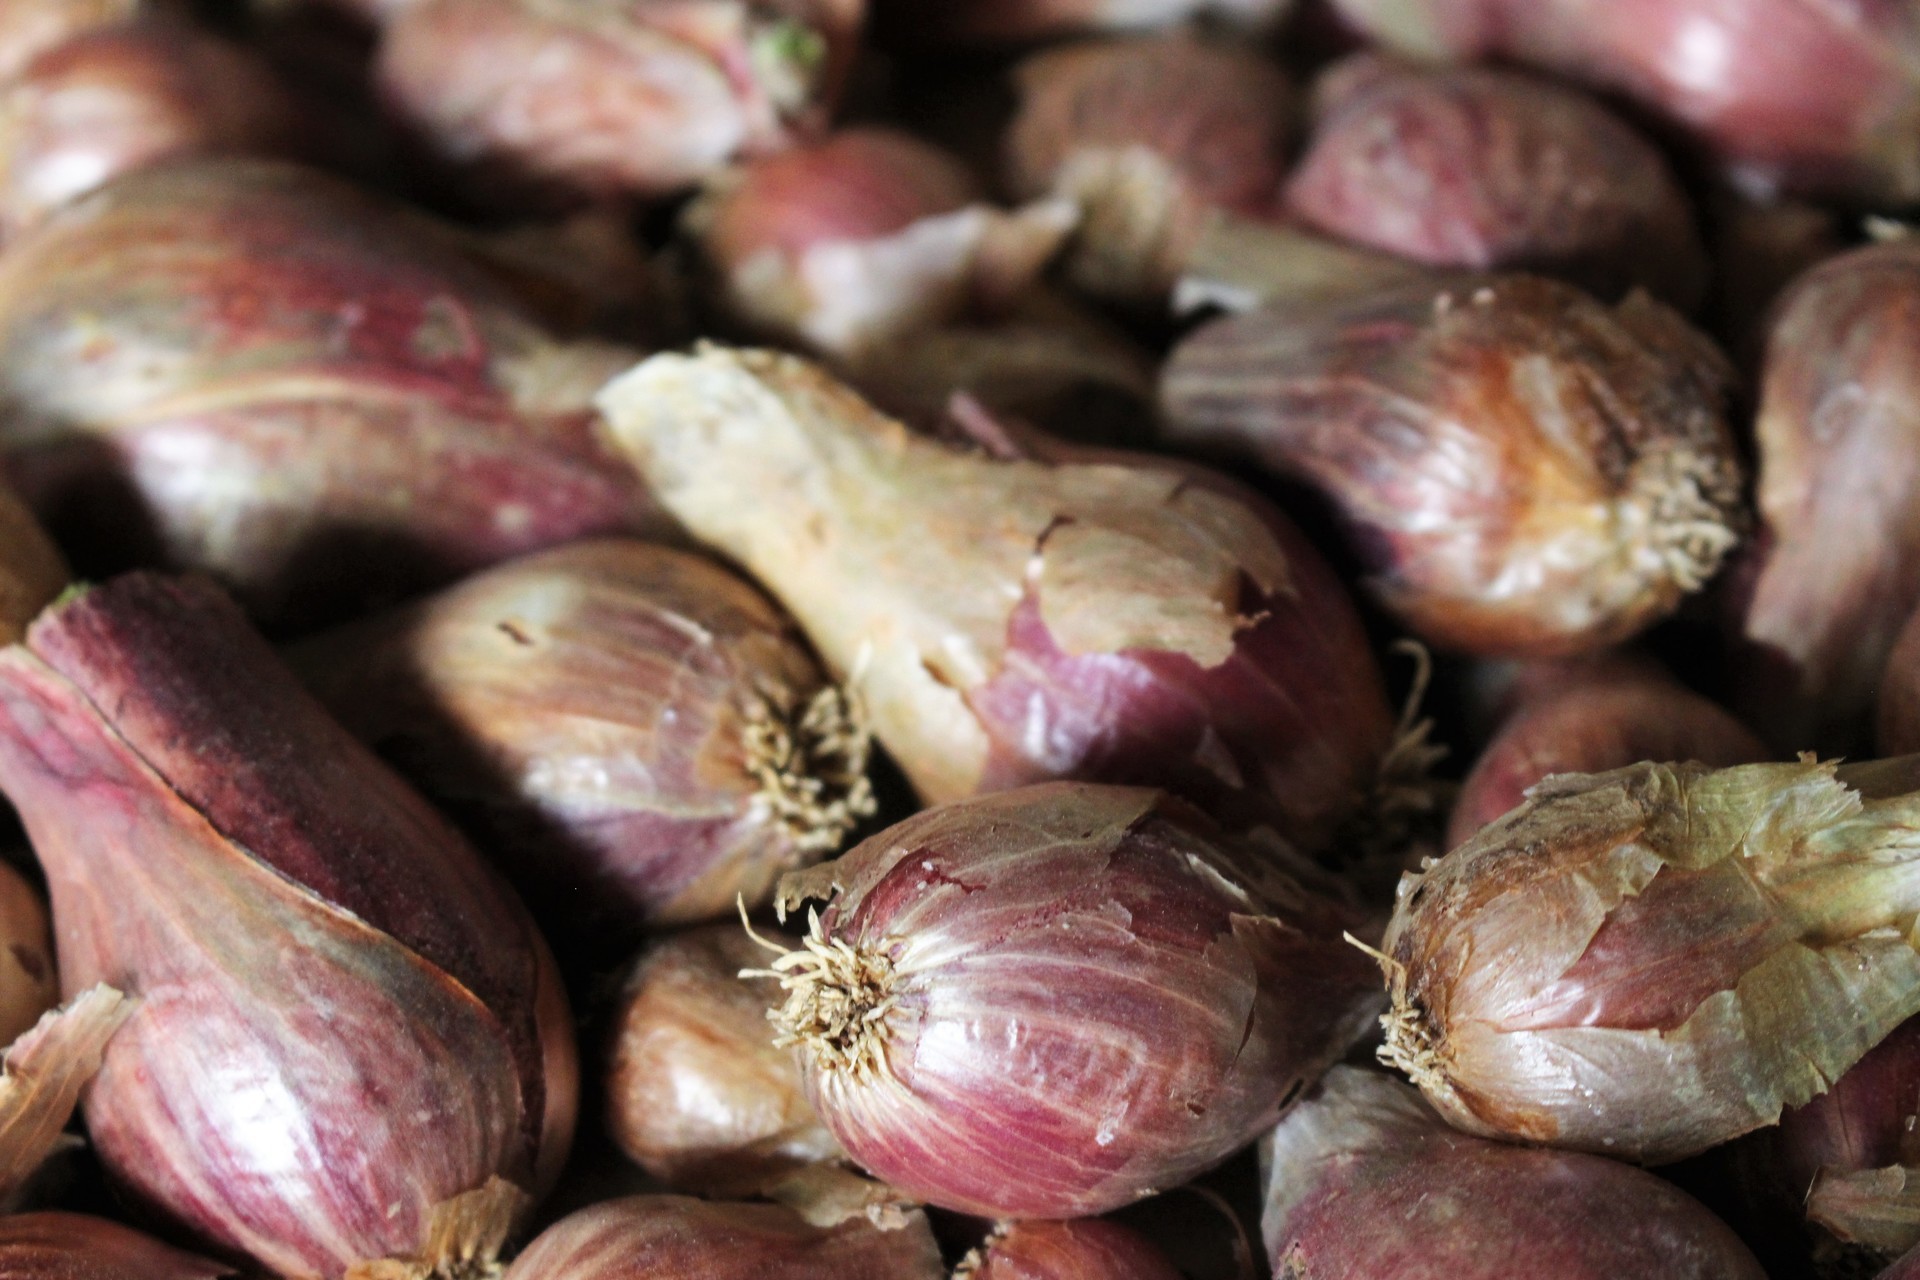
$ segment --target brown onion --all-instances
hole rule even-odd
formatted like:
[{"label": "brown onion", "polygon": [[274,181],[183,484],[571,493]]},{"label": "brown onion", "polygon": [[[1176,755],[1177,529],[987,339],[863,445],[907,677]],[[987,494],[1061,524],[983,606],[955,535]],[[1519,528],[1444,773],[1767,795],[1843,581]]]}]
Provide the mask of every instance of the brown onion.
[{"label": "brown onion", "polygon": [[1920,601],[1920,384],[1908,353],[1920,334],[1920,241],[1897,240],[1831,258],[1800,278],[1780,301],[1769,336],[1757,429],[1759,461],[1758,506],[1764,524],[1747,565],[1737,606],[1740,711],[1781,751],[1854,750],[1866,735],[1878,681],[1900,629]]},{"label": "brown onion", "polygon": [[50,883],[66,991],[107,979],[137,998],[133,1014],[110,1042],[84,1107],[92,1144],[111,1173],[135,1196],[223,1248],[247,1253],[281,1274],[339,1278],[363,1263],[393,1277],[462,1276],[490,1261],[518,1212],[556,1176],[571,1136],[577,1084],[571,1021],[551,958],[520,907],[451,828],[320,710],[226,598],[204,583],[136,574],[65,598],[0,655],[0,786],[17,807]]},{"label": "brown onion", "polygon": [[1669,613],[1711,578],[1742,528],[1740,467],[1723,414],[1732,374],[1717,349],[1670,310],[1639,293],[1610,309],[1568,285],[1528,276],[1496,276],[1456,289],[1425,283],[1365,292],[1344,302],[1281,302],[1207,325],[1180,344],[1162,375],[1162,399],[1173,441],[1206,446],[1310,483],[1327,495],[1348,527],[1375,597],[1425,640],[1465,652],[1554,657],[1623,641]]},{"label": "brown onion", "polygon": [[1556,664],[1534,695],[1526,696],[1482,753],[1462,785],[1449,822],[1446,843],[1451,849],[1522,803],[1528,790],[1551,774],[1601,772],[1646,760],[1697,761],[1718,768],[1767,760],[1767,748],[1744,724],[1713,702],[1685,688],[1662,670],[1620,663]]},{"label": "brown onion", "polygon": [[938,1250],[925,1218],[916,1211],[895,1229],[880,1229],[858,1217],[831,1228],[812,1227],[782,1206],[701,1201],[671,1196],[641,1196],[604,1203],[569,1216],[544,1231],[507,1270],[504,1280],[945,1280]]},{"label": "brown onion", "polygon": [[873,811],[865,730],[843,693],[825,680],[790,620],[749,585],[704,559],[638,542],[606,540],[572,544],[498,566],[392,615],[372,618],[308,642],[292,654],[307,683],[346,725],[450,812],[511,877],[566,952],[610,960],[630,950],[641,927],[728,917],[739,898],[763,906],[780,874],[833,852],[856,823]]},{"label": "brown onion", "polygon": [[1256,53],[1182,34],[1076,45],[1035,55],[1014,72],[1021,105],[1006,140],[1008,182],[1017,195],[1065,197],[1080,206],[1082,222],[1067,268],[1075,284],[1100,296],[1158,305],[1183,269],[1210,210],[1222,209],[1257,217],[1272,208],[1284,171],[1292,92],[1284,73]]},{"label": "brown onion", "polygon": [[1471,1137],[1451,1129],[1407,1086],[1375,1073],[1340,1065],[1283,1120],[1262,1149],[1269,1170],[1262,1230],[1277,1275],[1311,1280],[1499,1280],[1521,1276],[1571,1280],[1614,1280],[1630,1276],[1664,1280],[1763,1280],[1765,1273],[1734,1233],[1686,1194],[1643,1171],[1586,1154],[1522,1148]]},{"label": "brown onion", "polygon": [[0,1217],[0,1276],[8,1280],[213,1280],[234,1274],[234,1268],[177,1250],[139,1232],[108,1220],[63,1212],[48,1211]]},{"label": "brown onion", "polygon": [[1316,122],[1306,152],[1286,182],[1283,199],[1287,212],[1322,232],[1437,266],[1528,269],[1566,277],[1607,297],[1640,285],[1684,308],[1700,301],[1707,267],[1687,197],[1657,150],[1604,108],[1580,93],[1532,76],[1486,68],[1428,69],[1400,65],[1372,53],[1356,55],[1325,72],[1316,89]]},{"label": "brown onion", "polygon": [[958,159],[903,132],[871,127],[845,130],[821,142],[748,163],[712,182],[706,195],[688,207],[680,222],[716,279],[722,307],[757,332],[845,358],[978,310],[999,310],[1030,285],[1074,225],[1074,211],[1062,201],[1042,202],[1011,213],[983,204],[971,176]]},{"label": "brown onion", "polygon": [[1549,777],[1523,805],[1403,885],[1381,958],[1394,996],[1384,1057],[1406,1070],[1449,1121],[1468,1132],[1544,1143],[1652,1163],[1682,1158],[1778,1120],[1783,1109],[1812,1100],[1920,1006],[1919,879],[1915,871],[1920,802],[1910,759],[1838,771],[1830,763],[1756,764],[1726,769],[1646,763],[1606,773]]},{"label": "brown onion", "polygon": [[0,81],[10,80],[38,56],[89,31],[123,22],[151,8],[144,0],[9,0],[0,7]]},{"label": "brown onion", "polygon": [[955,1280],[1180,1280],[1180,1275],[1149,1239],[1119,1224],[1101,1219],[1080,1219],[1065,1221],[1033,1221],[1002,1224],[955,1272]]},{"label": "brown onion", "polygon": [[608,386],[601,398],[611,431],[664,504],[698,537],[741,563],[793,612],[823,657],[862,697],[878,739],[929,803],[1059,777],[1169,785],[1229,822],[1272,822],[1301,847],[1317,847],[1366,800],[1394,746],[1394,722],[1358,622],[1329,570],[1278,513],[1199,470],[1130,455],[1100,454],[1082,461],[984,455],[914,436],[810,364],[771,353],[705,347],[692,356],[659,355]]},{"label": "brown onion", "polygon": [[473,185],[554,187],[584,196],[658,195],[690,185],[741,156],[773,151],[818,128],[831,107],[863,17],[866,0],[681,0],[675,3],[566,3],[561,0],[418,0],[389,17],[380,48],[378,75],[400,112],[449,159],[482,169]]},{"label": "brown onion", "polygon": [[105,570],[153,560],[215,572],[264,616],[307,623],[391,598],[539,547],[620,528],[662,526],[629,469],[594,439],[589,395],[632,353],[594,343],[558,343],[491,271],[475,265],[458,238],[330,179],[290,165],[231,160],[182,163],[131,175],[69,208],[0,256],[0,371],[9,399],[0,441],[24,493],[69,545],[83,548]]},{"label": "brown onion", "polygon": [[820,1116],[854,1162],[916,1200],[983,1216],[1056,1218],[1099,1214],[1183,1182],[1244,1145],[1354,1040],[1377,1001],[1377,982],[1340,937],[1356,916],[1289,873],[1284,846],[1226,837],[1213,822],[1161,792],[1055,782],[936,807],[871,838],[840,859],[788,878],[782,899],[830,898],[826,913],[810,912],[809,939],[771,964],[789,994],[776,1019],[781,1043],[800,1046],[807,1090]]},{"label": "brown onion", "polygon": [[55,210],[124,173],[190,155],[284,152],[293,149],[298,135],[294,106],[260,61],[247,52],[178,23],[154,20],[92,31],[41,54],[0,88],[0,242],[16,237]]},{"label": "brown onion", "polygon": [[913,41],[971,44],[1006,44],[1077,33],[1166,27],[1197,19],[1247,26],[1267,26],[1278,22],[1293,8],[1293,0],[941,0],[933,7],[915,0],[891,0],[903,38]]}]

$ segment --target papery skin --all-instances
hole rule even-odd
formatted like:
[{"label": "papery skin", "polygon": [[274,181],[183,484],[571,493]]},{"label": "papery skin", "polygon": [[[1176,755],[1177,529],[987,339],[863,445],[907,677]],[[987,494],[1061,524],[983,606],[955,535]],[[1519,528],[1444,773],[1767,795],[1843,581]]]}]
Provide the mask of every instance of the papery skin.
[{"label": "papery skin", "polygon": [[1644,761],[1696,761],[1718,768],[1769,759],[1767,746],[1733,715],[1659,670],[1616,664],[1561,664],[1554,681],[1528,694],[1481,754],[1461,786],[1448,824],[1447,847],[1454,848],[1522,802],[1528,789],[1552,774],[1602,772]]},{"label": "papery skin", "polygon": [[1486,655],[1561,657],[1624,641],[1672,611],[1712,576],[1744,525],[1739,461],[1723,414],[1733,375],[1721,354],[1673,312],[1639,293],[1610,309],[1568,285],[1531,276],[1492,276],[1455,287],[1426,283],[1364,292],[1344,301],[1280,302],[1206,325],[1179,345],[1163,371],[1161,397],[1170,440],[1262,465],[1322,490],[1343,519],[1374,596],[1425,641],[1446,649]]},{"label": "papery skin", "polygon": [[[651,943],[628,975],[612,1023],[607,1084],[608,1128],[620,1149],[669,1187],[713,1196],[750,1195],[767,1191],[795,1169],[844,1157],[807,1100],[795,1051],[775,1048],[767,1015],[781,1000],[778,984],[766,978],[742,979],[740,971],[764,967],[768,952],[736,922],[695,928]],[[786,934],[761,934],[790,948],[800,943]]]},{"label": "papery skin", "polygon": [[1677,1280],[1762,1280],[1766,1274],[1735,1234],[1690,1196],[1644,1171],[1590,1155],[1498,1144],[1451,1130],[1408,1086],[1376,1073],[1339,1065],[1285,1117],[1261,1149],[1268,1177],[1262,1230],[1275,1272],[1288,1280],[1504,1280],[1521,1275],[1562,1280],[1609,1280],[1629,1276]]},{"label": "papery skin", "polygon": [[20,236],[55,210],[127,172],[187,156],[291,153],[301,133],[295,107],[262,63],[249,53],[178,22],[154,20],[95,30],[45,52],[0,87],[0,244]]},{"label": "papery skin", "polygon": [[1920,379],[1908,354],[1920,336],[1920,242],[1898,240],[1851,251],[1822,263],[1801,277],[1779,301],[1769,334],[1756,430],[1759,467],[1757,503],[1762,525],[1734,602],[1737,707],[1780,751],[1854,751],[1866,739],[1878,682],[1900,630],[1920,600]]},{"label": "papery skin", "polygon": [[1293,0],[945,0],[935,8],[907,0],[891,0],[900,14],[903,39],[968,44],[1007,44],[1080,33],[1120,31],[1166,27],[1199,18],[1257,27],[1276,23],[1293,9]]},{"label": "papery skin", "polygon": [[1007,185],[1022,198],[1059,197],[1075,201],[1083,218],[1067,264],[1071,280],[1095,295],[1142,304],[1161,305],[1182,270],[1209,212],[1218,208],[1258,218],[1271,212],[1285,172],[1293,94],[1289,81],[1276,65],[1250,50],[1174,34],[1073,45],[1037,54],[1022,62],[1013,74],[1021,105],[1005,142]]},{"label": "papery skin", "polygon": [[1558,74],[1631,97],[1687,129],[1740,183],[1756,193],[1790,192],[1866,204],[1905,204],[1920,196],[1920,15],[1900,0],[1429,0],[1335,0],[1335,7],[1362,30],[1403,51],[1426,57],[1499,58],[1537,64]]},{"label": "papery skin", "polygon": [[[340,1277],[357,1264],[396,1258],[401,1276],[463,1260],[428,1250],[433,1213],[453,1198],[512,1183],[524,1199],[549,1185],[568,1149],[578,1088],[571,1021],[552,961],[518,904],[453,830],[308,699],[230,602],[205,583],[136,574],[70,597],[35,623],[26,643],[0,651],[0,784],[20,812],[51,888],[64,989],[108,980],[138,1000],[133,1015],[112,1040],[84,1105],[93,1147],[124,1188],[220,1247],[247,1253],[280,1274]],[[511,1198],[476,1233],[504,1235]]]},{"label": "papery skin", "polygon": [[[1359,924],[1351,909],[1294,879],[1274,849],[1229,838],[1213,823],[1160,791],[1053,782],[934,808],[878,834],[838,860],[790,877],[783,899],[830,899],[815,935],[827,944],[886,959],[893,1003],[864,1023],[883,1065],[869,1074],[839,1065],[800,1031],[806,1085],[817,1111],[854,1162],[910,1197],[956,1211],[997,1218],[1062,1218],[1100,1214],[1180,1184],[1239,1149],[1352,1043],[1377,1004],[1377,979],[1341,932]],[[780,1026],[795,1033],[790,1000]]]},{"label": "papery skin", "polygon": [[0,81],[9,80],[41,54],[91,30],[124,22],[149,7],[141,0],[10,0],[0,8]]},{"label": "papery skin", "polygon": [[1423,69],[1364,52],[1329,68],[1315,86],[1316,122],[1304,153],[1286,180],[1281,202],[1288,213],[1322,232],[1436,266],[1480,269],[1511,268],[1564,276],[1604,296],[1617,296],[1638,285],[1684,309],[1700,301],[1708,268],[1687,197],[1657,149],[1594,100],[1544,79],[1490,68]]},{"label": "papery skin", "polygon": [[1728,768],[1644,763],[1604,774],[1553,776],[1535,788],[1528,802],[1404,884],[1382,948],[1394,1001],[1384,1056],[1406,1070],[1450,1123],[1469,1132],[1590,1151],[1650,1164],[1680,1159],[1777,1121],[1783,1109],[1811,1101],[1920,1006],[1920,960],[1913,937],[1920,908],[1920,796],[1908,759],[1846,770],[1809,761]]},{"label": "papery skin", "polygon": [[987,205],[960,159],[910,135],[887,127],[859,127],[740,166],[712,181],[707,194],[687,208],[680,222],[714,278],[721,307],[751,329],[831,355],[850,357],[969,313],[997,311],[1031,286],[1073,227],[1077,213],[1063,201],[1042,202],[1010,212]]},{"label": "papery skin", "polygon": [[608,1202],[571,1215],[543,1232],[508,1269],[504,1280],[946,1280],[938,1249],[923,1214],[912,1212],[900,1229],[882,1230],[859,1218],[830,1229],[812,1228],[787,1209],[774,1205],[701,1201],[673,1196],[642,1196]]},{"label": "papery skin", "polygon": [[1002,1225],[963,1265],[957,1276],[964,1280],[1180,1280],[1180,1275],[1150,1240],[1117,1223],[1101,1219],[1078,1219],[1066,1221],[1026,1221]]},{"label": "papery skin", "polygon": [[380,46],[378,74],[387,98],[446,157],[486,175],[471,185],[549,188],[578,197],[659,196],[691,185],[737,158],[777,150],[820,128],[835,99],[864,16],[865,0],[575,0],[418,0],[390,17]]},{"label": "papery skin", "polygon": [[[641,929],[731,916],[739,899],[763,906],[780,874],[832,852],[869,805],[862,783],[807,774],[810,761],[773,761],[749,741],[757,726],[795,721],[827,683],[791,620],[748,584],[703,558],[630,540],[593,540],[541,552],[491,569],[414,605],[319,636],[292,651],[291,659],[310,687],[344,724],[448,810],[511,878],[566,951],[604,964],[631,950]],[[790,784],[768,781],[763,768],[789,768]],[[794,794],[812,775],[822,795]]]},{"label": "papery skin", "polygon": [[1115,452],[1079,460],[998,459],[920,439],[803,360],[706,346],[691,356],[656,356],[609,386],[600,397],[611,435],[689,532],[744,566],[792,611],[829,667],[860,693],[876,735],[928,804],[1057,777],[1169,785],[1230,824],[1272,823],[1301,848],[1318,848],[1365,800],[1395,739],[1391,713],[1357,619],[1328,568],[1280,515],[1201,469]]},{"label": "papery skin", "polygon": [[104,1219],[55,1210],[0,1217],[0,1276],[8,1280],[213,1280],[234,1274],[234,1268],[180,1251],[137,1231]]},{"label": "papery skin", "polygon": [[0,370],[7,411],[0,441],[21,491],[70,546],[81,546],[108,569],[152,561],[213,572],[261,616],[281,625],[304,625],[368,607],[526,551],[599,532],[664,526],[628,469],[594,439],[589,395],[633,353],[597,343],[556,341],[522,302],[442,228],[311,171],[269,161],[207,160],[136,173],[67,209],[0,256]]}]

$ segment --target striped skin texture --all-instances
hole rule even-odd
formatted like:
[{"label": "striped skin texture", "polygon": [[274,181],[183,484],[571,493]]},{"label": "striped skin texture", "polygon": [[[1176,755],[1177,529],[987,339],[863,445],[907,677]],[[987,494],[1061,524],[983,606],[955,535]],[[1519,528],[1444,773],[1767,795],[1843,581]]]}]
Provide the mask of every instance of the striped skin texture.
[{"label": "striped skin texture", "polygon": [[1006,1225],[981,1246],[972,1270],[962,1272],[966,1280],[1179,1280],[1179,1274],[1149,1240],[1121,1224],[1099,1219],[1018,1222]]},{"label": "striped skin texture", "polygon": [[1093,1216],[1178,1184],[1239,1149],[1356,1037],[1378,1007],[1378,980],[1363,955],[1340,939],[1352,917],[1288,877],[1271,851],[1229,841],[1206,819],[1160,792],[1057,782],[957,803],[920,814],[782,886],[788,897],[832,897],[819,936],[889,962],[893,1005],[871,1023],[886,1066],[873,1074],[841,1069],[802,1038],[807,1087],[819,1113],[855,1162],[912,1198],[984,1217]]},{"label": "striped skin texture", "polygon": [[108,981],[140,1000],[110,1047],[84,1105],[94,1148],[126,1189],[198,1234],[284,1274],[338,1277],[358,1262],[421,1254],[435,1207],[501,1178],[532,1194],[555,1176],[570,1139],[577,1086],[571,1023],[551,960],[519,906],[450,827],[312,704],[229,602],[206,584],[137,575],[81,594],[42,616],[25,643],[0,652],[0,785],[17,806],[49,880],[64,989]]},{"label": "striped skin texture", "polygon": [[0,1275],[9,1280],[213,1280],[234,1274],[232,1267],[188,1254],[112,1221],[67,1212],[47,1211],[0,1217]]}]

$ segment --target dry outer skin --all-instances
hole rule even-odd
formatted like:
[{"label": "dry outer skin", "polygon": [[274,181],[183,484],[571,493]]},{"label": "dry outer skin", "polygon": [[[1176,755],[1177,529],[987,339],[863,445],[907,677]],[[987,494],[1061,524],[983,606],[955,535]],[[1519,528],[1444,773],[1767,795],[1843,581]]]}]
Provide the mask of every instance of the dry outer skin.
[{"label": "dry outer skin", "polygon": [[1765,1273],[1733,1232],[1693,1199],[1644,1171],[1585,1154],[1523,1148],[1467,1136],[1448,1127],[1405,1085],[1375,1073],[1339,1065],[1285,1118],[1261,1148],[1268,1183],[1261,1227],[1278,1280],[1626,1280],[1761,1280]]},{"label": "dry outer skin", "polygon": [[1180,1280],[1180,1275],[1151,1241],[1120,1224],[1102,1219],[1080,1219],[1061,1222],[1033,1221],[1003,1224],[957,1269],[954,1280]]},{"label": "dry outer skin", "polygon": [[1484,654],[1563,655],[1619,643],[1669,613],[1711,578],[1742,527],[1739,465],[1723,413],[1732,373],[1714,347],[1671,311],[1639,293],[1610,309],[1567,285],[1527,276],[1495,276],[1458,288],[1428,283],[1365,292],[1342,301],[1270,302],[1265,309],[1215,321],[1183,341],[1162,373],[1162,399],[1173,441],[1212,448],[1312,484],[1330,497],[1350,531],[1375,596],[1424,639],[1442,647]]},{"label": "dry outer skin", "polygon": [[599,1205],[567,1217],[541,1234],[506,1271],[506,1280],[945,1280],[939,1252],[924,1216],[914,1211],[897,1230],[880,1229],[859,1218],[829,1229],[809,1226],[789,1210],[773,1205],[700,1201],[670,1196],[642,1196]]},{"label": "dry outer skin", "polygon": [[188,1254],[113,1221],[70,1213],[49,1211],[0,1217],[0,1275],[10,1280],[213,1280],[234,1274],[233,1267]]},{"label": "dry outer skin", "polygon": [[1920,793],[1912,791],[1911,758],[1872,769],[1898,779],[1898,792],[1872,771],[1867,795],[1844,782],[1830,763],[1756,764],[1714,771],[1698,765],[1642,764],[1601,774],[1549,777],[1517,810],[1404,884],[1382,947],[1394,1003],[1384,1056],[1408,1072],[1449,1121],[1471,1133],[1546,1143],[1649,1163],[1677,1160],[1778,1120],[1783,1108],[1813,1099],[1919,1007]]}]

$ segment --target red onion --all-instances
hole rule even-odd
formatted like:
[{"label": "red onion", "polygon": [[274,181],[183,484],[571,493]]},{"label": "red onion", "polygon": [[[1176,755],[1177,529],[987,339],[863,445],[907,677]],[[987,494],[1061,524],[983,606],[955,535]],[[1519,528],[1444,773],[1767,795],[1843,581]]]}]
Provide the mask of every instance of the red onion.
[{"label": "red onion", "polygon": [[1358,622],[1332,575],[1285,520],[1215,477],[1157,460],[1107,453],[1086,461],[991,457],[915,437],[812,366],[788,356],[705,347],[693,356],[659,355],[609,386],[601,397],[612,433],[663,502],[697,536],[745,566],[792,611],[828,664],[858,689],[879,740],[929,803],[1056,777],[1169,785],[1229,822],[1272,822],[1301,847],[1319,847],[1393,767],[1394,723]]},{"label": "red onion", "polygon": [[706,195],[689,207],[681,221],[716,280],[723,307],[752,329],[846,358],[980,309],[1000,309],[1032,283],[1074,225],[1073,209],[1053,200],[1010,213],[985,205],[960,160],[907,134],[880,128],[862,128],[746,164],[714,181]]},{"label": "red onion", "polygon": [[1714,152],[1739,181],[1758,191],[1782,189],[1861,202],[1910,203],[1920,190],[1920,14],[1897,0],[1335,0],[1336,7],[1364,30],[1410,52],[1467,58],[1493,56],[1532,62],[1589,84],[1625,93],[1682,125]]},{"label": "red onion", "polygon": [[178,24],[158,20],[94,30],[43,53],[0,88],[0,242],[17,236],[60,207],[124,173],[190,155],[281,152],[292,149],[298,135],[293,105],[262,64],[243,50]]},{"label": "red onion", "polygon": [[790,1211],[775,1205],[709,1202],[670,1196],[641,1196],[604,1203],[567,1217],[541,1234],[506,1272],[505,1280],[943,1280],[944,1269],[925,1217],[914,1212],[900,1229],[882,1230],[858,1218],[827,1230],[809,1226]]},{"label": "red onion", "polygon": [[1179,276],[1210,211],[1220,208],[1257,217],[1271,209],[1284,172],[1292,92],[1281,70],[1254,52],[1181,34],[1068,46],[1029,57],[1014,73],[1021,104],[1005,143],[1009,185],[1023,197],[1057,196],[1076,202],[1083,219],[1067,268],[1075,284],[1097,295],[1158,306]]},{"label": "red onion", "polygon": [[749,585],[703,559],[637,542],[606,540],[572,544],[501,565],[397,613],[358,622],[294,650],[294,664],[338,717],[465,825],[481,848],[505,868],[565,951],[605,961],[631,949],[641,927],[730,916],[742,895],[755,907],[769,901],[778,875],[831,853],[874,804],[865,776],[868,738],[846,696],[825,680],[789,619]]},{"label": "red onion", "polygon": [[1059,1222],[1039,1221],[1002,1224],[956,1271],[954,1280],[1180,1280],[1180,1275],[1149,1240],[1122,1225],[1101,1219],[1082,1219]]},{"label": "red onion", "polygon": [[833,102],[863,16],[865,0],[680,0],[674,3],[560,3],[555,0],[417,0],[389,18],[379,53],[379,77],[398,110],[451,160],[483,169],[471,186],[555,187],[584,196],[655,195],[686,187],[741,156],[773,151],[820,127]]},{"label": "red onion", "polygon": [[[1076,33],[1167,27],[1195,19],[1249,26],[1267,26],[1276,23],[1293,8],[1292,0],[942,0],[934,7],[912,0],[891,0],[905,40],[974,44],[1005,44]],[[881,3],[886,17],[886,0]]]},{"label": "red onion", "polygon": [[1920,389],[1908,351],[1920,334],[1920,242],[1901,241],[1857,249],[1820,264],[1795,283],[1779,304],[1769,337],[1757,427],[1759,462],[1758,504],[1763,523],[1737,601],[1738,708],[1779,751],[1853,750],[1866,735],[1878,681],[1902,625],[1920,602],[1920,423],[1914,408]]},{"label": "red onion", "polygon": [[1519,1276],[1580,1280],[1657,1277],[1661,1280],[1763,1280],[1765,1273],[1733,1232],[1687,1195],[1646,1172],[1590,1155],[1516,1147],[1467,1136],[1447,1127],[1408,1087],[1375,1073],[1341,1066],[1282,1120],[1263,1150],[1269,1166],[1263,1229],[1275,1273],[1304,1280],[1505,1280]]},{"label": "red onion", "polygon": [[9,1280],[213,1280],[234,1274],[232,1267],[187,1254],[112,1221],[70,1213],[48,1211],[0,1217],[0,1275]]},{"label": "red onion", "polygon": [[789,994],[776,1019],[783,1044],[800,1045],[807,1089],[821,1117],[853,1161],[914,1199],[981,1216],[1054,1218],[1098,1214],[1182,1182],[1239,1149],[1353,1040],[1377,1003],[1377,981],[1340,935],[1355,917],[1287,872],[1275,846],[1232,840],[1199,813],[1157,792],[1057,782],[938,807],[876,835],[839,860],[788,878],[783,899],[831,898],[802,948],[772,962]]},{"label": "red onion", "polygon": [[1698,761],[1718,768],[1767,760],[1767,748],[1751,731],[1718,705],[1680,685],[1663,671],[1626,664],[1559,664],[1556,680],[1525,700],[1479,757],[1456,799],[1447,834],[1447,847],[1455,847],[1521,803],[1530,788],[1552,774],[1601,772],[1643,761]]},{"label": "red onion", "polygon": [[87,1127],[103,1163],[130,1192],[223,1248],[246,1253],[280,1274],[341,1278],[360,1264],[386,1264],[383,1275],[460,1277],[489,1261],[528,1198],[550,1185],[568,1148],[576,1097],[573,1028],[550,956],[519,905],[445,822],[322,713],[228,601],[207,584],[137,574],[66,598],[36,621],[25,643],[0,651],[0,784],[20,812],[51,887],[65,990],[108,980],[138,998],[86,1096]]},{"label": "red onion", "polygon": [[1700,765],[1642,764],[1602,774],[1550,777],[1523,805],[1403,885],[1381,956],[1394,995],[1383,1056],[1405,1069],[1450,1122],[1471,1133],[1546,1143],[1652,1163],[1682,1158],[1778,1120],[1784,1108],[1808,1103],[1920,1007],[1920,956],[1913,941],[1920,902],[1913,831],[1920,818],[1914,758],[1845,769],[1810,761],[1712,770]]},{"label": "red onion", "polygon": [[1611,309],[1567,285],[1533,277],[1504,275],[1454,289],[1427,283],[1364,292],[1349,300],[1281,302],[1207,325],[1180,344],[1162,375],[1162,399],[1173,441],[1211,447],[1312,484],[1327,495],[1348,527],[1374,595],[1422,638],[1447,649],[1553,657],[1619,643],[1666,615],[1712,577],[1741,528],[1740,466],[1722,413],[1732,374],[1716,349],[1670,310],[1638,293]]},{"label": "red onion", "polygon": [[301,168],[259,161],[206,161],[135,173],[68,209],[0,257],[0,368],[10,410],[0,436],[22,490],[64,538],[108,568],[153,559],[216,572],[262,615],[305,623],[383,600],[532,549],[622,527],[661,525],[628,469],[593,439],[590,394],[632,354],[593,343],[557,343],[522,303],[442,229]]},{"label": "red onion", "polygon": [[1657,150],[1601,106],[1577,92],[1531,76],[1491,69],[1420,69],[1362,53],[1326,71],[1316,89],[1316,124],[1306,152],[1285,185],[1286,211],[1322,232],[1437,266],[1528,269],[1565,276],[1608,297],[1640,285],[1684,308],[1700,301],[1707,267],[1687,197]]}]

